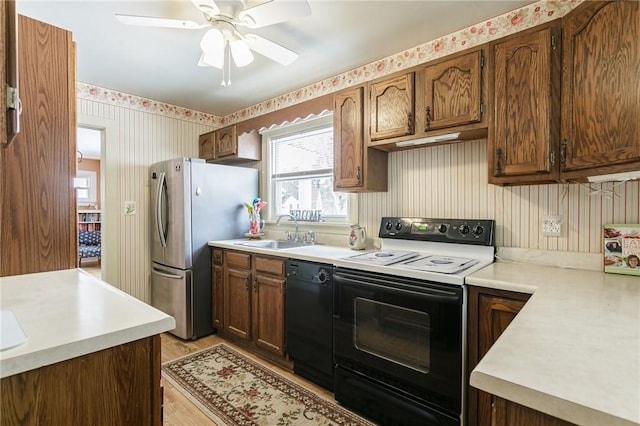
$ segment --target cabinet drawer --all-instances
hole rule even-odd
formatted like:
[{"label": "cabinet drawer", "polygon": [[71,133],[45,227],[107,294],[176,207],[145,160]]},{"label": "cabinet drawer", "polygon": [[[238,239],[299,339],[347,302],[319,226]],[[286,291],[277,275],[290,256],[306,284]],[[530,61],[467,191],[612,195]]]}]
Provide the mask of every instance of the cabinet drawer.
[{"label": "cabinet drawer", "polygon": [[267,273],[275,275],[284,276],[285,272],[285,262],[281,259],[265,257],[257,256],[256,255],[255,260],[256,273],[257,272]]},{"label": "cabinet drawer", "polygon": [[229,267],[244,269],[251,269],[251,255],[247,253],[227,250],[227,254],[226,265]]}]

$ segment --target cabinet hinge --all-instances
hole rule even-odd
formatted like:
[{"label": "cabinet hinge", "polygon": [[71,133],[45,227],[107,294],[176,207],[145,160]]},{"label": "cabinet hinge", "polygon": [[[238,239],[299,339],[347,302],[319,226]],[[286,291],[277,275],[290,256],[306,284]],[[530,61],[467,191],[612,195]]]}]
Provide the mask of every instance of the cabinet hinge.
[{"label": "cabinet hinge", "polygon": [[557,42],[556,35],[554,34],[552,34],[551,38],[551,42],[552,50],[555,50],[557,46]]},{"label": "cabinet hinge", "polygon": [[555,152],[553,151],[551,151],[549,157],[549,161],[551,166],[555,165]]},{"label": "cabinet hinge", "polygon": [[18,93],[18,89],[14,87],[7,85],[6,88],[6,107],[9,109],[18,109],[19,102]]},{"label": "cabinet hinge", "polygon": [[481,101],[480,108],[480,114],[483,115],[484,115],[486,111],[486,107],[484,103],[482,102]]},{"label": "cabinet hinge", "polygon": [[481,68],[484,68],[485,64],[485,56],[483,55],[481,55],[480,64]]}]

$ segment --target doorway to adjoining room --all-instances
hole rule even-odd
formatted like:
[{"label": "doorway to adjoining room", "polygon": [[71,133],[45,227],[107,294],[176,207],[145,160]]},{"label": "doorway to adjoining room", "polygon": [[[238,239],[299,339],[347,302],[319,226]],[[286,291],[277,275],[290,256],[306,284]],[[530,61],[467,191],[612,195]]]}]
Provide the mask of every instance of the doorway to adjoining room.
[{"label": "doorway to adjoining room", "polygon": [[101,260],[102,232],[101,148],[105,130],[85,127],[77,127],[77,172],[74,181],[77,194],[78,251],[79,267],[85,270],[98,278],[102,278],[102,264]]}]

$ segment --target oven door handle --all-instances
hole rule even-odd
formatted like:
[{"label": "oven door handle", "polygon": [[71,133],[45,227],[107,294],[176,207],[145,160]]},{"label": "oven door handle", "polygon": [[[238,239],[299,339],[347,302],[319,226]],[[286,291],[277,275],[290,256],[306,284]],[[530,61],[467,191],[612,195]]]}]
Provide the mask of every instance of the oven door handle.
[{"label": "oven door handle", "polygon": [[390,286],[358,281],[334,274],[334,284],[341,285],[339,284],[353,285],[365,288],[375,288],[390,293],[413,296],[426,300],[443,303],[461,303],[462,299],[460,295],[453,291],[427,288],[420,292],[406,289],[401,289]]}]

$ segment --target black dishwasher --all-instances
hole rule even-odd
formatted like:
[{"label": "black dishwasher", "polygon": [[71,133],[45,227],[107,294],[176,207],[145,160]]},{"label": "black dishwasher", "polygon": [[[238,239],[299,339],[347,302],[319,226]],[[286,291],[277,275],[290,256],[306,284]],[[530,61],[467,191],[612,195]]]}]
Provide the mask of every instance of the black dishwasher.
[{"label": "black dishwasher", "polygon": [[332,265],[289,259],[286,263],[287,282],[286,287],[286,351],[294,361],[294,372],[328,390],[333,390],[333,293]]}]

